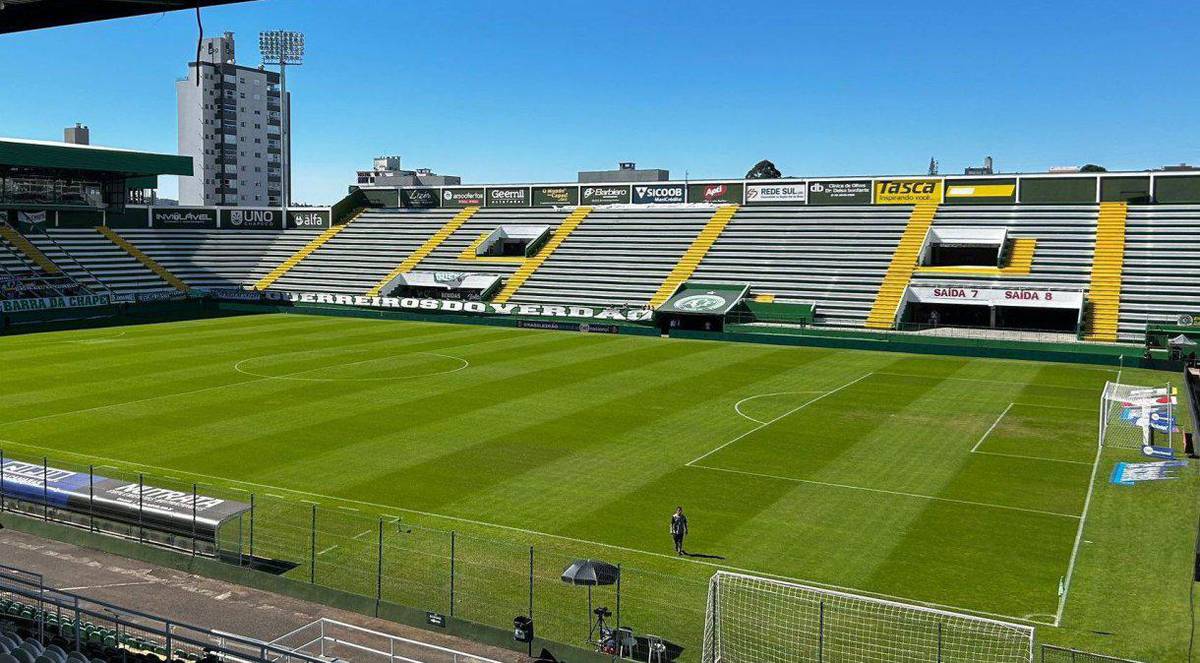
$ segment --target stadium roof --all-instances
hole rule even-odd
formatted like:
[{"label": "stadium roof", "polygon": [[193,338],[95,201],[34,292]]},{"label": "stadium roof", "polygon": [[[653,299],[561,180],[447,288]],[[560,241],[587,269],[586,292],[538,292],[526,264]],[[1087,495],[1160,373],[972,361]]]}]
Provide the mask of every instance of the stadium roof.
[{"label": "stadium roof", "polygon": [[192,157],[59,142],[30,140],[0,137],[0,169],[7,166],[116,173],[129,177],[156,175],[193,175]]},{"label": "stadium roof", "polygon": [[6,0],[0,0],[0,34],[25,31],[95,21],[180,10],[188,10],[208,6],[230,4],[247,0]]}]

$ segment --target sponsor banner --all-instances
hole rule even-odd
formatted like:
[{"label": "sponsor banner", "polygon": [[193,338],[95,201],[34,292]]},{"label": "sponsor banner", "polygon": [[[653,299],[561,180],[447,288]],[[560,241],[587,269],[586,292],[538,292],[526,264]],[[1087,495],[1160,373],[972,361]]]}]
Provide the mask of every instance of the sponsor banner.
[{"label": "sponsor banner", "polygon": [[962,180],[946,180],[945,185],[945,203],[1011,203],[1016,201],[1016,179],[1003,180],[987,179],[964,179]]},{"label": "sponsor banner", "polygon": [[108,478],[104,476],[72,471],[9,459],[3,462],[2,473],[6,496],[28,502],[47,505],[79,513],[90,513],[102,518],[128,523],[143,524],[149,528],[190,535],[193,531],[207,539],[212,540],[220,523],[248,511],[249,504],[189,492],[177,491]]},{"label": "sponsor banner", "polygon": [[268,291],[256,292],[227,289],[213,289],[209,294],[222,299],[229,298],[241,301],[251,300],[246,294],[255,295],[257,301],[337,305],[400,310],[416,312],[559,318],[581,321],[592,320],[647,322],[652,319],[653,311],[648,309],[608,308],[589,306],[528,304],[500,304],[485,302],[404,297],[406,298],[357,296],[314,292]]},{"label": "sponsor banner", "polygon": [[686,196],[687,192],[683,184],[650,184],[646,185],[632,185],[632,203],[637,204],[658,204],[681,203],[686,202]]},{"label": "sponsor banner", "polygon": [[727,203],[738,204],[742,203],[743,187],[742,183],[701,183],[688,185],[688,202],[695,203]]},{"label": "sponsor banner", "polygon": [[328,209],[289,209],[287,212],[287,223],[286,227],[289,229],[328,229],[331,225],[331,211]]},{"label": "sponsor banner", "polygon": [[254,208],[230,208],[221,210],[221,226],[226,229],[241,230],[274,230],[283,229],[283,215],[281,209]]},{"label": "sponsor banner", "polygon": [[239,288],[212,288],[204,291],[209,295],[218,299],[230,301],[243,301],[260,302],[265,299],[263,292],[254,290],[247,290]]},{"label": "sponsor banner", "polygon": [[40,226],[45,225],[48,219],[47,211],[18,211],[18,223],[34,226]]},{"label": "sponsor banner", "polygon": [[895,180],[879,180],[875,182],[875,192],[874,203],[879,204],[910,204],[942,201],[943,182],[939,179],[900,179]]},{"label": "sponsor banner", "polygon": [[190,228],[205,229],[214,229],[218,227],[218,210],[214,208],[192,208],[175,207],[171,208],[151,208],[151,225],[155,228],[180,229]]},{"label": "sponsor banner", "polygon": [[188,299],[186,294],[175,289],[133,293],[131,300],[140,303],[146,303],[159,301],[180,300]]},{"label": "sponsor banner", "polygon": [[1034,289],[983,288],[970,286],[908,286],[908,298],[912,301],[924,303],[967,304],[1012,307],[1028,307],[1078,309],[1083,306],[1083,293],[1079,291],[1069,291]]},{"label": "sponsor banner", "polygon": [[532,187],[532,205],[537,207],[554,206],[573,206],[579,204],[579,187],[572,186],[554,187]]},{"label": "sponsor banner", "polygon": [[619,326],[608,324],[584,323],[568,323],[551,321],[529,320],[519,320],[517,326],[523,328],[575,331],[586,333],[601,333],[618,334],[620,331]]},{"label": "sponsor banner", "polygon": [[441,197],[437,189],[429,188],[420,188],[418,189],[401,189],[399,195],[399,202],[400,206],[410,208],[435,208],[439,206]]},{"label": "sponsor banner", "polygon": [[581,205],[628,204],[631,200],[631,189],[629,185],[595,185],[581,187]]},{"label": "sponsor banner", "polygon": [[745,204],[750,205],[782,205],[805,204],[807,197],[807,185],[803,182],[783,184],[747,184],[745,192]]},{"label": "sponsor banner", "polygon": [[530,187],[490,187],[486,189],[486,203],[487,207],[530,207]]},{"label": "sponsor banner", "polygon": [[1177,325],[1183,327],[1189,327],[1200,326],[1200,315],[1184,314],[1180,314],[1177,318]]},{"label": "sponsor banner", "polygon": [[485,189],[481,187],[471,188],[453,189],[445,188],[441,190],[441,206],[446,207],[459,208],[473,206],[483,206],[485,199]]},{"label": "sponsor banner", "polygon": [[1116,464],[1110,478],[1111,483],[1126,486],[1132,486],[1139,482],[1163,480],[1176,478],[1178,469],[1187,466],[1187,461],[1181,460],[1169,460],[1165,461],[1133,463],[1121,462]]},{"label": "sponsor banner", "polygon": [[59,296],[28,299],[6,300],[0,300],[0,312],[8,313],[60,309],[94,307],[109,305],[112,299],[107,295],[79,295],[77,296]]},{"label": "sponsor banner", "polygon": [[870,180],[821,180],[815,181],[809,180],[807,184],[807,196],[809,204],[820,205],[866,205],[872,203],[872,184]]}]

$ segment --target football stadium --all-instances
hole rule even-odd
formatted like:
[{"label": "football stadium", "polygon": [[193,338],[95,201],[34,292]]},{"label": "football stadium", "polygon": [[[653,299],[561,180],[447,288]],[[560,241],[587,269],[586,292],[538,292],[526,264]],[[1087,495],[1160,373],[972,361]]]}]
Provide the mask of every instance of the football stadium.
[{"label": "football stadium", "polygon": [[[385,660],[392,661],[1014,662],[1191,661],[1195,628],[1194,583],[1200,579],[1200,479],[1192,435],[1200,418],[1200,172],[1181,170],[717,178],[415,185],[362,180],[329,206],[158,204],[157,179],[197,174],[192,156],[3,137],[0,144],[0,663]],[[176,9],[193,3],[97,3],[89,9],[51,1],[0,3],[6,32]]]}]

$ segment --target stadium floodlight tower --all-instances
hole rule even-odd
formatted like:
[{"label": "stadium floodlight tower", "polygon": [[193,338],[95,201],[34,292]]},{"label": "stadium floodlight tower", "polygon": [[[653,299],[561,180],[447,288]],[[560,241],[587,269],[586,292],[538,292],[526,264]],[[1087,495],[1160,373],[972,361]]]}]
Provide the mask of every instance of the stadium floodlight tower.
[{"label": "stadium floodlight tower", "polygon": [[263,65],[279,66],[280,76],[281,133],[281,201],[284,218],[283,225],[287,226],[287,210],[290,204],[290,105],[286,85],[286,69],[288,65],[303,65],[305,45],[304,34],[299,32],[278,30],[259,33],[259,47]]}]

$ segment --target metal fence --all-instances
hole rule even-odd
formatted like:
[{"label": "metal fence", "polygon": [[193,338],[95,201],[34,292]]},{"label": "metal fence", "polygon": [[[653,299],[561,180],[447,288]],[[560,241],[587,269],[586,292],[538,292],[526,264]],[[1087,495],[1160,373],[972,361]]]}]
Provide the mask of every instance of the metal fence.
[{"label": "metal fence", "polygon": [[335,620],[322,618],[273,640],[271,644],[281,646],[286,649],[318,656],[323,660],[352,661],[379,661],[413,663],[501,663],[496,660],[425,642],[396,636]]},{"label": "metal fence", "polygon": [[[130,472],[108,465],[85,465],[58,458],[35,457],[0,448],[0,458],[39,464],[49,472],[67,470],[88,478],[98,475],[151,488],[174,490],[188,495],[242,501],[252,506],[237,527],[223,526],[214,543],[178,533],[165,533],[141,524],[100,519],[86,501],[67,509],[48,500],[15,495],[0,482],[0,509],[202,556],[369,598],[384,615],[389,603],[509,630],[515,616],[532,615],[539,638],[587,648],[595,618],[594,607],[609,607],[616,626],[631,626],[639,639],[654,635],[685,649],[698,651],[702,640],[709,567],[689,564],[683,575],[624,565],[603,546],[498,531],[493,537],[420,526],[393,514],[375,514],[342,506],[328,506],[261,491],[252,492],[226,486],[192,482],[177,476]],[[590,589],[563,583],[560,575],[576,559],[591,557],[620,565],[620,582]]]},{"label": "metal fence", "polygon": [[1139,663],[1138,661],[1085,652],[1046,644],[1042,644],[1040,654],[1040,663]]}]

